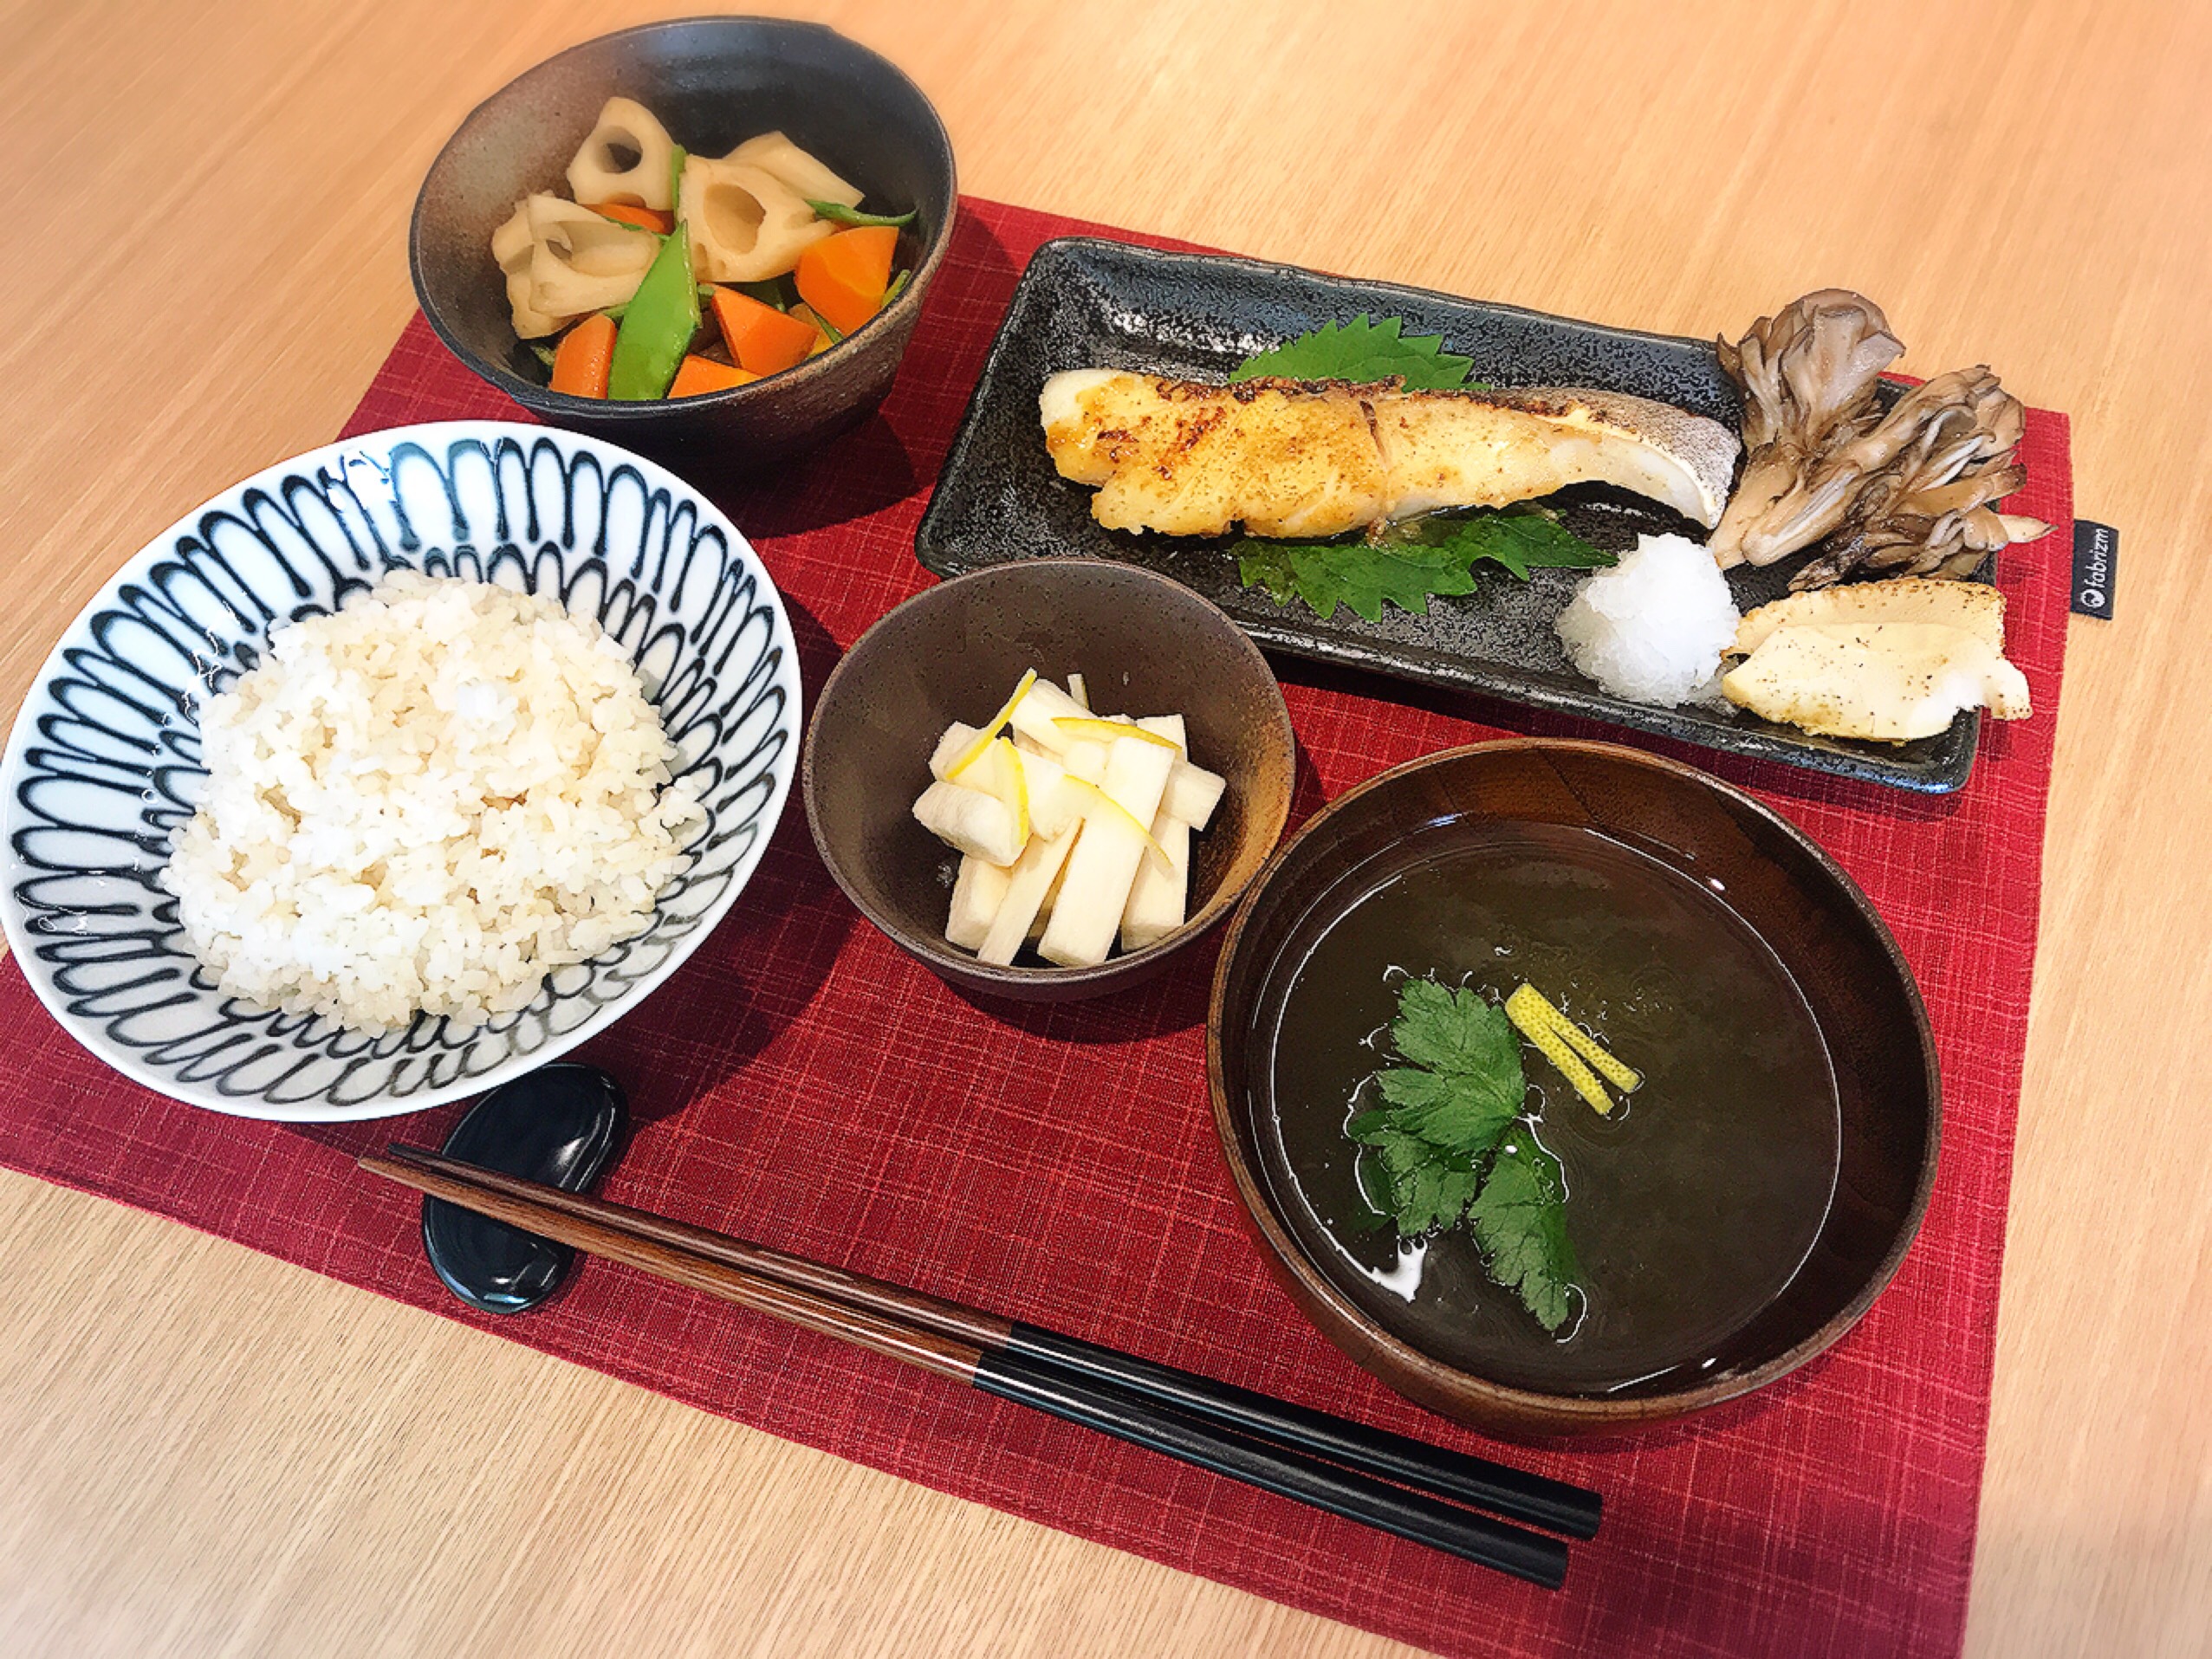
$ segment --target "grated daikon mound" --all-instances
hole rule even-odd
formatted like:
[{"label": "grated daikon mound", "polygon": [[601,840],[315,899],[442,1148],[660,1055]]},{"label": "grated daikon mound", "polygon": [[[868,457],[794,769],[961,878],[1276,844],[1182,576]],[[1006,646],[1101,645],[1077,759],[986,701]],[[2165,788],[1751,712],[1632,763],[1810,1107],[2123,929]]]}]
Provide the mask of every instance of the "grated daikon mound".
[{"label": "grated daikon mound", "polygon": [[206,789],[162,874],[193,951],[230,995],[373,1031],[405,1026],[419,1010],[468,1027],[531,1002],[548,970],[591,958],[649,926],[658,892],[687,862],[683,845],[706,816],[686,783],[670,784],[674,750],[620,644],[553,601],[484,584],[398,571],[339,611],[279,629],[263,663],[199,710]]},{"label": "grated daikon mound", "polygon": [[1722,653],[1735,640],[1740,618],[1726,580],[1708,549],[1677,535],[1642,535],[1637,547],[1615,566],[1585,580],[1554,625],[1576,669],[1616,697],[1669,708],[1712,693]]}]

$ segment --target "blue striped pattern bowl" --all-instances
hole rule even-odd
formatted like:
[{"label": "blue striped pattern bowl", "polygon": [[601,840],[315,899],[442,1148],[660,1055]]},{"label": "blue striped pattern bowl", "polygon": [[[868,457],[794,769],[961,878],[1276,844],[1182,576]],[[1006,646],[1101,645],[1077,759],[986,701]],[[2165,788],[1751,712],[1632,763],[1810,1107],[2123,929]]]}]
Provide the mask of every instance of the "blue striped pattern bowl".
[{"label": "blue striped pattern bowl", "polygon": [[[801,694],[792,633],[776,590],[749,544],[714,506],[673,475],[612,444],[518,423],[455,422],[398,429],[337,444],[269,468],[192,512],[129,561],[66,632],[18,712],[0,774],[0,922],[36,994],[75,1039],[118,1071],[172,1098],[235,1115],[312,1123],[414,1111],[480,1092],[553,1059],[616,1019],[671,974],[739,898],[780,818],[796,769]],[[348,1030],[323,1018],[271,1012],[224,995],[191,954],[159,877],[175,828],[194,811],[202,783],[197,709],[259,661],[273,629],[320,613],[401,567],[555,595],[626,646],[708,813],[648,929],[587,962],[555,970],[525,1008],[465,1031],[431,1016],[381,1036]]]}]

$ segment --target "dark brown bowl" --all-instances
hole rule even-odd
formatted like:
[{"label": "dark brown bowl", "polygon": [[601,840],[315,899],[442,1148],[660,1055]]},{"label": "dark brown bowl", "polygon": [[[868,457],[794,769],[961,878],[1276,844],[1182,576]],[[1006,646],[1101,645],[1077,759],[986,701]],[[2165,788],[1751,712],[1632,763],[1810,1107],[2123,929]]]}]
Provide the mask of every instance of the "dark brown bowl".
[{"label": "dark brown bowl", "polygon": [[[852,645],[822,688],[810,723],[801,777],[808,818],[822,859],[847,896],[893,942],[959,988],[1021,1001],[1065,1001],[1118,991],[1152,975],[1223,917],[1267,860],[1288,821],[1294,770],[1294,742],[1282,694],[1260,651],[1219,609],[1171,579],[1119,563],[1061,558],[982,570],[924,591],[887,612]],[[1228,788],[1210,827],[1192,839],[1191,921],[1164,940],[1093,967],[988,966],[943,939],[955,856],[912,818],[911,806],[929,782],[928,756],[947,725],[986,719],[1027,669],[1055,679],[1082,672],[1101,711],[1185,715],[1191,759],[1224,776]]]},{"label": "dark brown bowl", "polygon": [[[1688,767],[1609,744],[1516,739],[1444,752],[1386,772],[1332,803],[1282,849],[1255,884],[1233,924],[1217,969],[1210,1021],[1209,1065],[1217,1131],[1235,1184],[1264,1247],[1293,1297],[1331,1341],[1396,1390],[1444,1415],[1497,1433],[1539,1436],[1623,1431],[1700,1410],[1769,1384],[1811,1359],[1849,1331],[1892,1278],[1920,1224],[1935,1176],[1940,1129],[1939,1077],[1925,1008],[1895,942],[1862,891],[1815,843],[1751,798]],[[1296,1189],[1272,1081],[1275,1030],[1287,993],[1278,966],[1334,923],[1367,885],[1346,878],[1411,837],[1480,822],[1593,829],[1709,888],[1724,889],[1726,904],[1781,960],[1825,1043],[1834,1073],[1841,1162],[1829,1208],[1796,1274],[1762,1310],[1719,1339],[1702,1368],[1677,1362],[1659,1382],[1612,1392],[1551,1392],[1482,1375],[1489,1338],[1453,1313],[1454,1364],[1407,1339],[1415,1319],[1370,1293],[1314,1235],[1322,1225]]]},{"label": "dark brown bowl", "polygon": [[[648,24],[587,41],[528,71],[477,106],[438,156],[418,196],[410,235],[410,262],[419,304],[438,336],[473,371],[549,423],[584,431],[650,456],[696,479],[709,470],[749,469],[809,448],[864,419],[886,396],[950,237],[957,195],[953,154],[941,120],[918,87],[890,62],[821,25],[766,18],[720,16]],[[564,172],[609,96],[635,98],[660,118],[677,141],[702,154],[722,154],[753,134],[780,128],[865,191],[871,209],[918,210],[898,255],[914,276],[892,306],[828,352],[795,368],[743,386],[692,398],[630,404],[553,392],[537,360],[513,333],[503,280],[489,250],[491,234],[530,191],[567,191]]]}]

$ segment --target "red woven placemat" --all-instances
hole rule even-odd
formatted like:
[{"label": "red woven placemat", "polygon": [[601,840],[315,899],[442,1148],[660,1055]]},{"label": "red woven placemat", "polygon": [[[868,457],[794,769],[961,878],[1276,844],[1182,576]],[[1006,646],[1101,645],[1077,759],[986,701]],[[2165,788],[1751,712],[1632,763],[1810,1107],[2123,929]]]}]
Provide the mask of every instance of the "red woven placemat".
[{"label": "red woven placemat", "polygon": [[[351,1156],[391,1137],[440,1140],[459,1108],[391,1123],[311,1130],[240,1122],[167,1102],[105,1071],[42,1014],[12,963],[0,970],[0,1162],[169,1216],[839,1455],[1331,1617],[1453,1654],[1943,1654],[1962,1629],[1986,1424],[2001,1251],[2037,916],[2043,822],[2065,632],[2071,501],[2066,420],[2038,411],[2027,425],[2026,509],[2054,522],[2051,541],[2005,560],[2011,651],[2032,682],[2036,718],[1988,729],[1970,786],[1936,800],[1694,754],[1688,757],[1752,788],[1826,846],[1870,891],[1920,977],[1940,1047],[1947,1098],[1942,1167],[1924,1228],[1893,1286],[1839,1348],[1761,1397],[1643,1438],[1508,1456],[1605,1491],[1604,1535],[1578,1550],[1566,1590],[1551,1595],[600,1263],[550,1306],[512,1319],[475,1315],[443,1292],[423,1260],[411,1196],[354,1170]],[[1483,1446],[1372,1383],[1304,1325],[1249,1241],[1215,1146],[1203,1082],[1203,1029],[1212,949],[1138,992],[1099,1003],[1028,1010],[970,1003],[903,956],[856,916],[818,864],[795,800],[744,899],[667,987],[583,1053],[629,1083],[637,1131],[607,1194],[1433,1439]],[[929,488],[1021,268],[1041,239],[1096,226],[973,201],[882,417],[768,484],[717,492],[782,587],[810,689],[864,626],[925,581],[911,540]],[[1299,813],[1387,765],[1507,729],[1593,730],[1511,709],[1284,664],[1306,761]],[[520,414],[447,356],[418,317],[376,378],[347,431],[434,418]]]}]

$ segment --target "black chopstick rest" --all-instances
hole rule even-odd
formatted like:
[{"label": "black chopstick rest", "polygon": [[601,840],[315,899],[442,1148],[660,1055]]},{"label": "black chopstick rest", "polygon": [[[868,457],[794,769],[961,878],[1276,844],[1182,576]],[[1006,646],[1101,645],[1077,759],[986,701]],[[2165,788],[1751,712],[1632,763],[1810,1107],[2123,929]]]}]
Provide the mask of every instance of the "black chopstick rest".
[{"label": "black chopstick rest", "polygon": [[1275,1443],[1357,1466],[1425,1491],[1480,1507],[1500,1515],[1586,1539],[1597,1534],[1603,1501],[1598,1492],[1425,1442],[1018,1321],[1007,1341],[1009,1350],[1135,1391]]},{"label": "black chopstick rest", "polygon": [[1551,1590],[1564,1581],[1569,1551],[1563,1541],[1416,1494],[1399,1490],[1302,1453],[1229,1431],[1211,1420],[1177,1410],[1145,1395],[1076,1376],[1064,1366],[1008,1348],[984,1352],[977,1365],[972,1384],[980,1390],[1062,1418]]},{"label": "black chopstick rest", "polygon": [[[592,1185],[610,1165],[621,1142],[626,1115],[624,1091],[612,1074],[594,1066],[565,1062],[547,1065],[489,1092],[464,1115],[442,1149],[446,1157],[473,1165],[579,1193]],[[573,1267],[575,1253],[571,1247],[438,1198],[425,1197],[421,1209],[425,1252],[441,1280],[457,1298],[484,1312],[515,1313],[536,1306],[558,1291]]]}]

